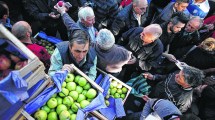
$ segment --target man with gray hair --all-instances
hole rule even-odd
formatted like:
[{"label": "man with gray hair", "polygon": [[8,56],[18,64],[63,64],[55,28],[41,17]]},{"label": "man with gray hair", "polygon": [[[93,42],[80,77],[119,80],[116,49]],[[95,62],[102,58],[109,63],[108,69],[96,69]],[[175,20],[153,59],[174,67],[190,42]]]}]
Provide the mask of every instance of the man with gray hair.
[{"label": "man with gray hair", "polygon": [[97,54],[98,60],[97,67],[104,71],[113,75],[117,77],[122,69],[122,67],[126,64],[128,64],[131,57],[131,52],[127,50],[121,46],[115,45],[115,39],[113,35],[109,30],[105,29],[101,29],[98,34],[96,38],[97,43],[95,47],[96,52]]}]

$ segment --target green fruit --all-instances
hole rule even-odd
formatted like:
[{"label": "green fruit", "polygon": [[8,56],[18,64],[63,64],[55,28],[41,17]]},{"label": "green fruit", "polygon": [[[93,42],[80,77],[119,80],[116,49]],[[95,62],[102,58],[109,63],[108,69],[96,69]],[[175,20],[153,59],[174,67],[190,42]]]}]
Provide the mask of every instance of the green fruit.
[{"label": "green fruit", "polygon": [[67,110],[63,110],[59,115],[60,120],[69,120],[70,118],[70,114]]},{"label": "green fruit", "polygon": [[123,100],[125,98],[125,94],[121,94],[120,96]]},{"label": "green fruit", "polygon": [[58,120],[58,117],[56,112],[50,112],[48,115],[48,120]]},{"label": "green fruit", "polygon": [[71,108],[73,112],[77,113],[78,109],[81,107],[80,104],[75,102],[72,106]]},{"label": "green fruit", "polygon": [[110,90],[110,94],[113,95],[116,93],[117,89],[118,88],[113,88]]},{"label": "green fruit", "polygon": [[72,73],[68,74],[65,81],[68,82],[72,82],[73,81],[75,77],[74,74],[70,74]]},{"label": "green fruit", "polygon": [[56,111],[58,115],[64,110],[67,110],[67,107],[63,104],[61,104],[57,106]]},{"label": "green fruit", "polygon": [[127,93],[128,89],[125,87],[122,88],[122,93],[125,93],[123,94]]},{"label": "green fruit", "polygon": [[59,105],[63,103],[63,99],[60,97],[56,97],[57,101],[58,106]]},{"label": "green fruit", "polygon": [[95,89],[91,88],[90,88],[86,94],[86,97],[92,99],[96,97],[97,93],[97,91]]},{"label": "green fruit", "polygon": [[75,91],[77,91],[80,95],[82,93],[83,89],[81,86],[77,86]]},{"label": "green fruit", "polygon": [[42,110],[40,110],[36,112],[34,116],[37,120],[46,120],[47,119],[47,115],[46,111]]},{"label": "green fruit", "polygon": [[69,82],[66,84],[66,88],[70,91],[74,91],[76,88],[76,83],[74,82]]},{"label": "green fruit", "polygon": [[70,109],[68,111],[70,114],[71,115],[75,113]]},{"label": "green fruit", "polygon": [[111,84],[113,87],[117,87],[118,84],[117,81],[113,80],[112,79]]},{"label": "green fruit", "polygon": [[57,97],[57,94],[53,94],[52,97],[53,98]]},{"label": "green fruit", "polygon": [[117,89],[117,91],[116,92],[120,94],[122,94],[122,90],[121,89]]},{"label": "green fruit", "polygon": [[79,103],[84,100],[86,100],[86,98],[83,94],[79,94],[77,101]]},{"label": "green fruit", "polygon": [[114,88],[112,84],[110,84],[110,89]]},{"label": "green fruit", "polygon": [[117,86],[118,90],[120,88],[122,88],[122,84],[118,83]]},{"label": "green fruit", "polygon": [[42,110],[46,111],[48,113],[52,110],[46,105],[44,106],[42,106],[41,109]]},{"label": "green fruit", "polygon": [[87,84],[87,80],[83,77],[80,77],[78,82],[79,86],[83,87],[84,86]]},{"label": "green fruit", "polygon": [[62,88],[62,90],[59,94],[60,97],[64,97],[68,95],[69,94],[69,90],[65,88]]},{"label": "green fruit", "polygon": [[89,99],[89,98],[86,100],[90,102],[94,99]]},{"label": "green fruit", "polygon": [[114,98],[120,98],[120,94],[119,93],[115,93],[114,96]]},{"label": "green fruit", "polygon": [[82,88],[85,90],[89,90],[91,87],[90,83],[88,83]]},{"label": "green fruit", "polygon": [[66,82],[63,82],[62,84],[62,88],[65,88],[66,86]]},{"label": "green fruit", "polygon": [[75,82],[78,83],[79,79],[81,76],[79,75],[78,74],[75,78]]},{"label": "green fruit", "polygon": [[57,107],[57,103],[58,105],[57,100],[56,98],[50,98],[47,103],[47,105],[49,108],[53,108]]},{"label": "green fruit", "polygon": [[51,111],[49,112],[55,112],[55,108],[53,108],[49,110]]},{"label": "green fruit", "polygon": [[67,106],[68,108],[72,105],[74,101],[72,97],[70,96],[66,96],[63,100],[63,104]]},{"label": "green fruit", "polygon": [[106,95],[105,98],[108,99],[109,99],[110,95]]},{"label": "green fruit", "polygon": [[111,103],[107,100],[105,100],[106,107],[107,106],[111,105],[109,104]]},{"label": "green fruit", "polygon": [[76,114],[72,114],[70,117],[70,120],[76,120]]},{"label": "green fruit", "polygon": [[72,97],[74,101],[77,100],[79,95],[77,91],[72,91],[69,93],[70,94],[68,95]]},{"label": "green fruit", "polygon": [[81,108],[85,108],[86,106],[90,104],[90,102],[86,100],[84,100],[80,102]]},{"label": "green fruit", "polygon": [[87,91],[88,90],[83,90],[81,94],[86,95]]}]

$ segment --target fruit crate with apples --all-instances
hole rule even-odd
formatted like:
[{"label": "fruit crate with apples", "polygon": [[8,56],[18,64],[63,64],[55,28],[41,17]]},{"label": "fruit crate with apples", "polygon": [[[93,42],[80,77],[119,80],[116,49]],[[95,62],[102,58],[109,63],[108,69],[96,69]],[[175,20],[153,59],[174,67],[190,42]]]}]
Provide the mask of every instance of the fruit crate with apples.
[{"label": "fruit crate with apples", "polygon": [[37,40],[35,42],[39,45],[45,47],[47,51],[50,55],[52,55],[56,47],[55,44],[60,43],[58,42],[62,42],[63,41],[55,37],[49,36],[47,36],[44,32],[40,31],[42,32],[39,32],[33,37]]},{"label": "fruit crate with apples", "polygon": [[[52,116],[50,117],[61,118],[64,114],[68,115],[67,117],[71,116],[76,117],[77,111],[79,108],[84,109],[87,105],[91,103],[91,101],[97,98],[99,94],[97,93],[102,93],[103,89],[86,75],[74,65],[72,63],[71,66],[73,68],[74,72],[70,73],[68,73],[64,81],[61,85],[62,89],[59,93],[52,94],[48,99],[47,97],[47,101],[43,101],[43,103],[37,103],[38,107],[36,108],[40,108],[40,110],[34,111],[28,113],[26,109],[21,109],[18,118],[27,119],[34,119],[41,115],[39,114],[44,114],[46,118]],[[93,116],[99,119],[103,120],[107,120],[105,117],[96,111],[92,111],[86,116]],[[42,100],[37,100],[40,101]]]}]

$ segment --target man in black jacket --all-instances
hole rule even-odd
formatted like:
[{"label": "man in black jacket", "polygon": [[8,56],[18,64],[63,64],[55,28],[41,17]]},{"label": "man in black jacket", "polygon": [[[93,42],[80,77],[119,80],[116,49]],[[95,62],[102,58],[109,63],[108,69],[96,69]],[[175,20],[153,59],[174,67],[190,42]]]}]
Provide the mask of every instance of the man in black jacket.
[{"label": "man in black jacket", "polygon": [[137,27],[145,27],[145,25],[147,18],[146,9],[147,11],[148,4],[147,0],[133,0],[133,2],[129,5],[124,8],[124,9],[119,12],[114,21],[111,27],[111,30],[114,35],[114,36],[121,37],[121,34],[127,31],[132,28]]}]

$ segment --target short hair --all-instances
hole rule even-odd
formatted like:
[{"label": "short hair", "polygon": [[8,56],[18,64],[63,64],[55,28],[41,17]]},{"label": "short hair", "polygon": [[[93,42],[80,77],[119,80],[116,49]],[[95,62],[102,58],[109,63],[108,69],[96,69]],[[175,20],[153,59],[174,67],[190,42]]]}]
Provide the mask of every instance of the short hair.
[{"label": "short hair", "polygon": [[85,31],[81,30],[76,30],[72,32],[69,38],[69,41],[71,48],[73,45],[75,41],[77,44],[85,44],[89,43],[89,36]]},{"label": "short hair", "polygon": [[156,36],[156,39],[160,37],[162,34],[162,29],[160,25],[158,24],[151,24],[147,26],[143,29],[147,29],[147,31],[148,31],[155,36]]},{"label": "short hair", "polygon": [[90,7],[82,7],[79,9],[78,16],[79,20],[83,19],[86,20],[87,18],[87,17],[91,16],[95,16],[94,13],[93,9]]},{"label": "short hair", "polygon": [[193,67],[185,65],[182,70],[184,74],[185,81],[192,87],[196,87],[202,84],[203,80],[205,76],[203,71]]},{"label": "short hair", "polygon": [[2,1],[0,1],[0,19],[2,19],[4,15],[7,15],[9,11],[9,10],[6,3]]},{"label": "short hair", "polygon": [[211,52],[215,52],[215,39],[211,37],[208,38],[203,41],[202,42],[200,45],[201,48],[206,51]]},{"label": "short hair", "polygon": [[115,43],[115,38],[113,34],[112,34],[110,30],[106,29],[101,29],[98,33],[97,38],[96,36],[96,40],[98,44],[101,49],[106,50],[110,49]]},{"label": "short hair", "polygon": [[192,16],[189,21],[191,21],[195,20],[196,22],[196,19],[199,23],[198,29],[200,29],[203,25],[204,20],[202,19],[198,16]]},{"label": "short hair", "polygon": [[[26,33],[29,32],[30,26],[27,22],[23,21],[18,21],[20,22],[15,23],[12,27],[11,33],[12,31],[13,35],[17,37],[17,39],[22,40],[26,38]],[[25,23],[27,24],[24,24]]]},{"label": "short hair", "polygon": [[[132,3],[136,4],[134,5],[138,5],[141,4],[139,3],[143,1],[140,0],[132,0]],[[148,3],[148,1],[146,0],[145,1]]]},{"label": "short hair", "polygon": [[183,3],[189,3],[191,1],[189,0],[176,0],[176,3],[180,3],[178,4]]},{"label": "short hair", "polygon": [[174,14],[173,15],[170,21],[170,23],[171,21],[173,25],[175,25],[179,23],[180,22],[186,24],[189,20],[189,16],[182,12],[178,12]]}]

